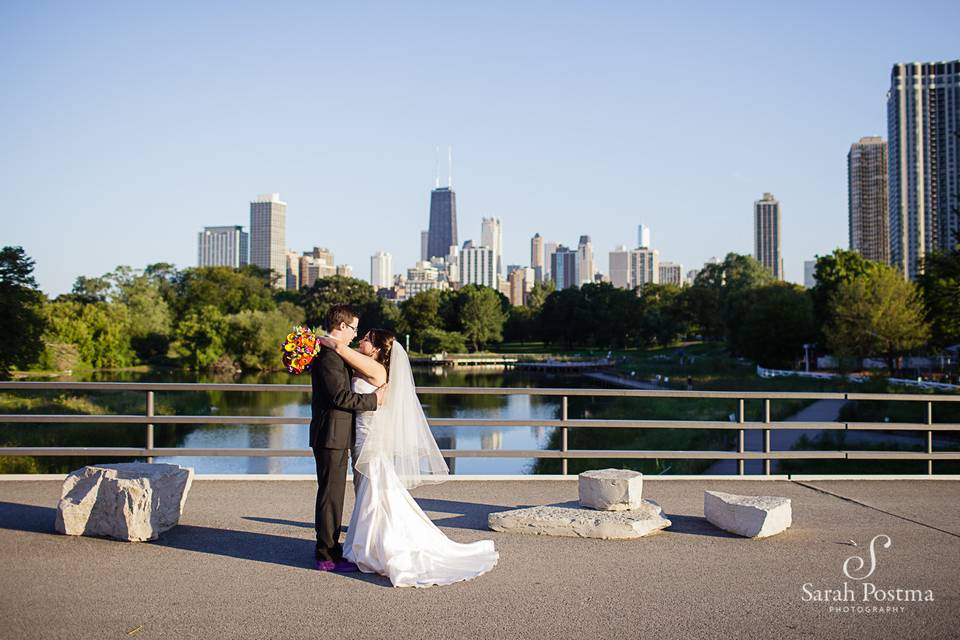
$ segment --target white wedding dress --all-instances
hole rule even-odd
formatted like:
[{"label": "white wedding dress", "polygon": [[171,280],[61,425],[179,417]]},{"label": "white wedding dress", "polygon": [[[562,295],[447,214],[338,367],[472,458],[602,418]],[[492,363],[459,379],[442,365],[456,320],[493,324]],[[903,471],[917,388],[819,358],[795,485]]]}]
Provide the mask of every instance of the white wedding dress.
[{"label": "white wedding dress", "polygon": [[[344,545],[344,558],[356,564],[362,572],[380,574],[389,578],[393,586],[425,587],[472,579],[491,570],[499,559],[492,540],[463,544],[452,541],[435,525],[414,500],[397,471],[391,456],[379,451],[365,457],[361,451],[375,429],[397,427],[377,418],[377,412],[358,412],[356,416],[356,440],[354,450],[354,472],[357,476],[356,499]],[[356,393],[372,393],[376,388],[364,379],[354,378],[352,385]],[[364,474],[355,468],[359,457]],[[389,386],[384,408],[390,400]]]}]

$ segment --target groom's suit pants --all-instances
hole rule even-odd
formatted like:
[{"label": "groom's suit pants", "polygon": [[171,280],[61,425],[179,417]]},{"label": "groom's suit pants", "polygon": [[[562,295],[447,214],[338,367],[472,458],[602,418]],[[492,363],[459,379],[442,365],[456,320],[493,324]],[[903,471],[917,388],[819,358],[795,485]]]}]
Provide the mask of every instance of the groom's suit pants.
[{"label": "groom's suit pants", "polygon": [[332,449],[314,448],[318,485],[315,516],[317,539],[316,554],[317,560],[327,560],[338,561],[342,559],[342,547],[339,541],[341,526],[349,453],[347,449]]}]

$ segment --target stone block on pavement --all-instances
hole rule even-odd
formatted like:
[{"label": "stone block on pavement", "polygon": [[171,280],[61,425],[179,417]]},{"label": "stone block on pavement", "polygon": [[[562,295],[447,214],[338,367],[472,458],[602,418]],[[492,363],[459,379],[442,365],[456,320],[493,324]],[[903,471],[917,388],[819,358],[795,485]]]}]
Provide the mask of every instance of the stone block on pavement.
[{"label": "stone block on pavement", "polygon": [[606,469],[583,472],[579,476],[579,501],[582,506],[599,510],[610,511],[632,510],[638,508],[642,502],[642,474],[635,471],[620,469]]},{"label": "stone block on pavement", "polygon": [[64,482],[55,520],[55,527],[58,532],[70,535],[100,536],[129,541],[141,541],[152,540],[178,523],[193,479],[193,469],[171,464],[123,463],[86,466],[69,474]]},{"label": "stone block on pavement", "polygon": [[651,501],[642,501],[638,508],[628,511],[601,511],[570,506],[540,506],[488,514],[488,525],[494,531],[553,536],[610,539],[632,539],[650,535],[670,526],[671,522],[663,516],[660,506]]},{"label": "stone block on pavement", "polygon": [[790,527],[792,522],[791,500],[783,497],[767,496],[743,496],[713,491],[704,491],[704,514],[707,520],[719,528],[732,533],[751,538],[762,538],[778,534]]}]

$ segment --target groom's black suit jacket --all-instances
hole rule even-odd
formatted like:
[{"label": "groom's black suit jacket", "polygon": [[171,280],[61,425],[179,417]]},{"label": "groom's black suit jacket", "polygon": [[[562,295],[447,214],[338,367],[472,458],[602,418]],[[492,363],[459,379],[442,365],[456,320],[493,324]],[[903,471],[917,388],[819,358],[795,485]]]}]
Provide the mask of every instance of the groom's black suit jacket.
[{"label": "groom's black suit jacket", "polygon": [[315,449],[349,449],[352,445],[354,426],[354,411],[373,411],[377,409],[376,393],[358,394],[351,390],[351,369],[333,350],[323,347],[311,366],[312,386],[312,417],[310,425],[310,446]]}]

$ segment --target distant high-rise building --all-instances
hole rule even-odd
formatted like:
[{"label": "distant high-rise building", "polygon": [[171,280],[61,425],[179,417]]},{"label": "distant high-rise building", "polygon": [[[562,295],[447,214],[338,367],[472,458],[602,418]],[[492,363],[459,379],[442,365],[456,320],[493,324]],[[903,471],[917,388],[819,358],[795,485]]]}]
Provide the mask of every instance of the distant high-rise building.
[{"label": "distant high-rise building", "polygon": [[553,279],[552,272],[552,264],[553,260],[552,257],[556,251],[558,246],[557,242],[544,242],[544,280]]},{"label": "distant high-rise building", "polygon": [[763,198],[754,203],[754,257],[767,269],[771,272],[775,279],[783,280],[783,266],[781,252],[781,225],[780,204],[771,193],[764,193]]},{"label": "distant high-rise building", "polygon": [[620,245],[609,253],[609,275],[611,283],[616,287],[627,289],[631,288],[630,253],[626,246]]},{"label": "distant high-rise building", "polygon": [[371,271],[370,282],[375,291],[385,288],[389,288],[393,285],[392,262],[392,254],[381,251],[379,251],[371,257]]},{"label": "distant high-rise building", "polygon": [[524,269],[516,269],[509,274],[508,279],[509,293],[508,297],[513,306],[522,306],[525,302],[526,297],[525,278],[526,273]]},{"label": "distant high-rise building", "polygon": [[939,250],[950,250],[960,242],[960,114],[960,59],[946,62],[894,64],[891,73],[891,85],[887,96],[890,262],[911,280],[922,272],[922,261],[927,254]]},{"label": "distant high-rise building", "polygon": [[405,284],[405,298],[411,298],[421,292],[433,289],[438,289],[443,290],[449,287],[447,281],[441,278],[438,269],[428,261],[421,261],[416,264],[414,268],[408,269]]},{"label": "distant high-rise building", "polygon": [[698,274],[699,274],[700,270],[696,269],[690,269],[686,274],[686,283],[692,286],[694,283]]},{"label": "distant high-rise building", "polygon": [[579,264],[579,254],[577,250],[568,248],[562,245],[558,245],[551,257],[551,274],[558,290],[570,288],[577,288],[580,284],[580,277],[578,268]]},{"label": "distant high-rise building", "polygon": [[460,254],[460,271],[461,281],[463,285],[473,284],[496,288],[498,283],[495,274],[494,256],[492,248],[481,246],[474,246],[472,241],[466,241]]},{"label": "distant high-rise building", "polygon": [[629,252],[630,254],[630,260],[631,288],[642,287],[648,284],[655,284],[659,283],[660,275],[660,268],[659,251],[654,249],[644,248],[639,248]]},{"label": "distant high-rise building", "polygon": [[335,274],[340,277],[351,278],[353,277],[353,269],[351,265],[347,264],[342,264],[336,266]]},{"label": "distant high-rise building", "polygon": [[446,256],[450,246],[458,244],[457,234],[456,197],[452,187],[436,187],[431,193],[430,216],[428,235],[427,259]]},{"label": "distant high-rise building", "polygon": [[429,231],[423,230],[425,231],[421,231],[421,250],[420,254],[421,256],[420,261],[430,261],[429,250]]},{"label": "distant high-rise building", "polygon": [[659,284],[669,284],[679,287],[683,285],[683,268],[682,264],[665,261],[659,263],[658,274],[659,272]]},{"label": "distant high-rise building", "polygon": [[889,218],[887,181],[888,177],[887,146],[881,137],[864,137],[852,145],[848,154],[848,187],[849,249],[859,252],[864,258],[885,263],[889,263]]},{"label": "distant high-rise building", "polygon": [[578,285],[593,282],[595,273],[592,243],[589,236],[584,235],[579,238],[577,253],[578,255],[578,264],[577,268],[579,276],[579,280]]},{"label": "distant high-rise building", "polygon": [[336,275],[336,271],[334,255],[329,249],[318,247],[314,247],[311,252],[306,252],[300,257],[299,266],[299,284],[301,288],[312,286],[318,279],[330,277]]},{"label": "distant high-rise building", "polygon": [[271,271],[274,278],[274,287],[285,288],[286,262],[285,255],[287,250],[285,233],[286,225],[287,204],[281,201],[279,193],[273,193],[259,196],[250,203],[250,262],[257,266]]},{"label": "distant high-rise building", "polygon": [[242,226],[236,225],[232,226],[207,226],[198,235],[198,266],[202,267],[213,266],[226,266],[236,268],[248,264],[249,256],[249,238]]},{"label": "distant high-rise building", "polygon": [[804,262],[804,287],[809,288],[813,288],[816,284],[815,274],[816,266],[816,260],[808,260]]},{"label": "distant high-rise building", "polygon": [[502,266],[503,248],[502,225],[500,219],[495,217],[482,218],[481,231],[481,245],[491,248],[494,253],[495,276],[498,280],[503,274]]},{"label": "distant high-rise building", "polygon": [[296,251],[288,250],[285,255],[285,286],[287,290],[297,291],[300,286],[300,256]]},{"label": "distant high-rise building", "polygon": [[637,246],[641,248],[650,248],[651,244],[650,235],[650,227],[646,225],[640,224],[638,227],[638,242]]},{"label": "distant high-rise building", "polygon": [[542,281],[546,273],[544,238],[537,232],[531,240],[531,261],[530,259],[531,268],[534,270],[536,281]]}]

